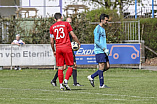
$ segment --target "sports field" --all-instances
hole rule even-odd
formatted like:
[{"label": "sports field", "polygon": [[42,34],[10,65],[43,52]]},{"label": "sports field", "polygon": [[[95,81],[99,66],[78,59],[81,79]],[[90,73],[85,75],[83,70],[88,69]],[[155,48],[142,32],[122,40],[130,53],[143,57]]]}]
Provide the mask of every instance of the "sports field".
[{"label": "sports field", "polygon": [[72,80],[73,82],[72,76],[69,82],[69,86],[71,87],[72,91],[61,91],[59,90],[59,86],[55,87],[54,87],[50,84],[50,80],[51,80],[56,71],[52,70],[50,70],[24,69],[26,70],[19,71],[11,70],[1,70],[0,73],[0,104],[157,104],[157,72],[155,71],[138,70],[128,69],[111,69],[107,72],[105,74],[105,81],[107,85],[112,88],[99,89],[99,85],[98,76],[95,80],[95,87],[93,88],[90,84],[86,77],[90,74],[91,74],[95,71],[92,69],[79,69],[78,72],[78,77],[79,83],[85,85],[81,87],[76,87],[72,86]]}]

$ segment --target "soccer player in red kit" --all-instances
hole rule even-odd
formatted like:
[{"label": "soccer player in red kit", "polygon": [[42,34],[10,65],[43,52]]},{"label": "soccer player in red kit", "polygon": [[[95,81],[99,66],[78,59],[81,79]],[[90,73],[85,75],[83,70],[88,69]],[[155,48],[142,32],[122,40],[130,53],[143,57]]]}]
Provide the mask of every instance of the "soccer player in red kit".
[{"label": "soccer player in red kit", "polygon": [[[74,42],[75,40],[79,45],[80,48],[80,43],[77,37],[74,33],[72,28],[71,25],[67,22],[62,21],[62,15],[59,13],[55,13],[54,17],[56,22],[56,23],[51,26],[50,29],[50,37],[53,38],[51,41],[51,45],[54,55],[55,57],[56,55],[56,63],[58,67],[58,75],[60,86],[60,90],[64,90],[64,88],[65,86],[66,90],[71,90],[69,86],[68,85],[68,81],[72,74],[73,68],[73,54],[70,40],[69,36],[69,32],[73,38]],[[65,80],[64,77],[63,72],[64,66],[64,61],[68,67],[65,77]],[[56,52],[54,46],[54,41],[52,40],[55,39],[56,43]],[[64,83],[63,81],[64,79]]]}]

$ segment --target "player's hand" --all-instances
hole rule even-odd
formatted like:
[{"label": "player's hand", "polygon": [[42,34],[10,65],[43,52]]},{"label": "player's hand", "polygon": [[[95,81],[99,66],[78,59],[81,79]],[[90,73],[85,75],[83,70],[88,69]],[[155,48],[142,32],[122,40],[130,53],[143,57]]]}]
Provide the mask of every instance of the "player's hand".
[{"label": "player's hand", "polygon": [[109,54],[109,49],[105,49],[104,51],[108,57]]},{"label": "player's hand", "polygon": [[56,52],[53,52],[54,56],[55,58],[56,56]]},{"label": "player's hand", "polygon": [[20,46],[20,44],[16,44],[19,46]]},{"label": "player's hand", "polygon": [[79,50],[81,46],[81,45],[80,43],[78,49]]}]

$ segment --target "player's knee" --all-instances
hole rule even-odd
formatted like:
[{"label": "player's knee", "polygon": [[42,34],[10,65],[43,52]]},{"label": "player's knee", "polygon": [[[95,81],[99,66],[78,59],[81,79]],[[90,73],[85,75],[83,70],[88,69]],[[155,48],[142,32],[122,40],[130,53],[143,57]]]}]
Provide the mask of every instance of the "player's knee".
[{"label": "player's knee", "polygon": [[66,70],[66,66],[65,64],[63,70]]},{"label": "player's knee", "polygon": [[107,61],[105,68],[105,70],[108,70],[110,67],[109,61],[108,63]]},{"label": "player's knee", "polygon": [[62,66],[57,68],[60,70],[64,70],[64,67]]},{"label": "player's knee", "polygon": [[99,66],[99,70],[104,70],[104,66]]},{"label": "player's knee", "polygon": [[99,63],[99,70],[103,70],[105,66],[105,63]]},{"label": "player's knee", "polygon": [[107,70],[111,67],[107,66],[106,69]]},{"label": "player's knee", "polygon": [[74,65],[74,69],[76,70],[77,69],[77,65],[75,63]]},{"label": "player's knee", "polygon": [[74,68],[74,66],[67,66],[69,69],[69,67]]},{"label": "player's knee", "polygon": [[109,70],[110,66],[106,66],[103,71],[105,71]]},{"label": "player's knee", "polygon": [[107,65],[106,67],[107,71],[110,67],[110,65]]}]

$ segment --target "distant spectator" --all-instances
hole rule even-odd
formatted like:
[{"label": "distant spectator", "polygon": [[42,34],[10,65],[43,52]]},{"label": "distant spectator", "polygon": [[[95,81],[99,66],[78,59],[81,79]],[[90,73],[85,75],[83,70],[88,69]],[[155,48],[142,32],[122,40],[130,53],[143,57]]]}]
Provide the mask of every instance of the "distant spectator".
[{"label": "distant spectator", "polygon": [[[14,44],[19,46],[25,44],[25,42],[23,42],[20,38],[20,34],[17,34],[16,36],[16,40],[15,40],[10,44]],[[16,67],[13,69],[17,70],[21,70],[22,69],[18,66],[14,66]]]},{"label": "distant spectator", "polygon": [[15,40],[10,44],[15,44],[19,46],[21,45],[19,44],[25,44],[25,42],[24,42],[20,39],[20,35],[18,33],[16,36],[16,40]]}]

